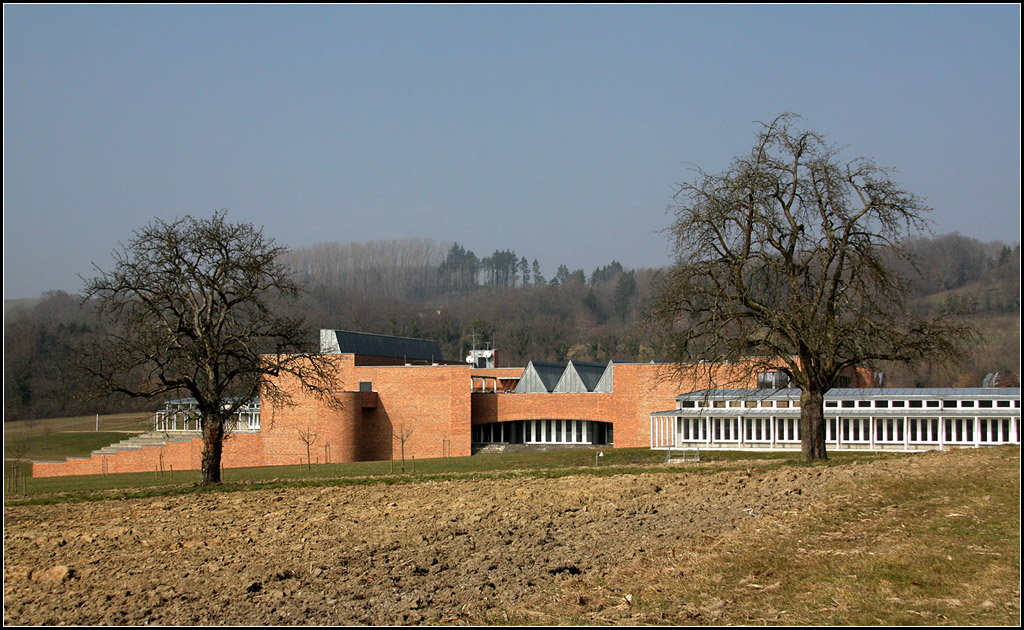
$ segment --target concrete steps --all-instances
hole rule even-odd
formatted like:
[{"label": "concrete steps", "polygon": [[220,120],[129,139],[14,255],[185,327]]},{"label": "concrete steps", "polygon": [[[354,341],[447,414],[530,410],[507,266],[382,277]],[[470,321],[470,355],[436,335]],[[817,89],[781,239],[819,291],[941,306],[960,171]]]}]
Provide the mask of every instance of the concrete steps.
[{"label": "concrete steps", "polygon": [[186,442],[202,435],[200,431],[182,431],[171,433],[151,431],[127,439],[92,452],[93,455],[115,454],[119,451],[128,450],[137,450],[145,446],[162,446],[172,442]]}]

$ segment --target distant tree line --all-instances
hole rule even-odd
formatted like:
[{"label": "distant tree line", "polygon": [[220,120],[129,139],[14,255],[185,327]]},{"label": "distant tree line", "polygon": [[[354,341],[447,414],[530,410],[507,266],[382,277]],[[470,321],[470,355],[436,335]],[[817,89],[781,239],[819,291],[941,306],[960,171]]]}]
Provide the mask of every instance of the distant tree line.
[{"label": "distant tree line", "polygon": [[[425,300],[455,293],[463,293],[485,287],[505,289],[562,284],[572,281],[586,283],[586,276],[581,268],[571,272],[564,264],[559,266],[554,278],[549,282],[545,279],[537,259],[530,259],[510,249],[501,249],[481,258],[458,243],[441,243],[420,238],[362,243],[325,243],[289,251],[282,259],[307,286],[349,289],[392,298]],[[621,264],[614,262],[609,266],[593,271],[590,284],[602,282],[623,272]]]},{"label": "distant tree line", "polygon": [[[588,273],[561,264],[549,281],[542,274],[537,261],[507,248],[482,257],[456,243],[437,243],[426,239],[344,244],[323,244],[289,251],[282,259],[308,288],[299,305],[311,326],[436,339],[449,360],[461,360],[474,345],[493,344],[501,365],[525,365],[529,360],[647,361],[664,358],[654,341],[643,334],[638,325],[665,272],[660,269],[628,269],[615,260]],[[80,297],[59,291],[45,294],[37,305],[6,314],[4,336],[4,420],[52,417],[153,409],[153,401],[103,400],[85,403],[78,399],[86,382],[71,367],[76,349],[102,331],[89,303],[82,307]],[[909,243],[923,275],[915,282],[913,307],[920,310],[954,309],[982,322],[982,330],[999,329],[992,343],[981,346],[965,372],[962,384],[978,386],[987,372],[1016,372],[1019,364],[1019,323],[1005,324],[1020,311],[1020,248],[951,234]],[[893,371],[888,385],[949,385],[925,368]]]}]

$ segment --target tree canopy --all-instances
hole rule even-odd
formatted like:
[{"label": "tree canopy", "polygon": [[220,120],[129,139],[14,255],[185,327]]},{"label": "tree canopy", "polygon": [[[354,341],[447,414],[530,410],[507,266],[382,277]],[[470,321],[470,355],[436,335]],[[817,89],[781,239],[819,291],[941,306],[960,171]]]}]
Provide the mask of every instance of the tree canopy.
[{"label": "tree canopy", "polygon": [[798,128],[799,116],[787,113],[764,125],[750,154],[736,159],[726,171],[715,175],[696,168],[693,181],[681,184],[669,209],[676,217],[669,230],[676,258],[651,315],[666,332],[668,355],[684,364],[735,362],[750,372],[782,371],[802,393],[801,439],[806,459],[826,458],[822,396],[851,370],[883,361],[911,362],[957,356],[972,331],[958,322],[941,317],[924,318],[911,315],[906,303],[907,278],[896,270],[896,262],[910,262],[904,244],[908,237],[927,229],[927,208],[921,199],[893,182],[892,171],[864,158],[843,161],[840,149],[827,143],[820,133]]},{"label": "tree canopy", "polygon": [[330,381],[330,368],[312,346],[316,338],[300,317],[288,314],[288,305],[298,297],[301,289],[278,259],[284,250],[249,223],[229,223],[223,210],[204,220],[187,216],[169,223],[158,220],[134,232],[134,238],[114,252],[114,268],[85,281],[85,297],[97,306],[109,333],[83,353],[81,365],[94,381],[94,394],[119,394],[149,398],[171,393],[193,397],[202,419],[203,436],[202,475],[204,484],[219,482],[222,447],[229,421],[239,409],[257,396],[285,401],[288,393],[278,388],[276,376],[288,372],[313,391],[326,392]]}]

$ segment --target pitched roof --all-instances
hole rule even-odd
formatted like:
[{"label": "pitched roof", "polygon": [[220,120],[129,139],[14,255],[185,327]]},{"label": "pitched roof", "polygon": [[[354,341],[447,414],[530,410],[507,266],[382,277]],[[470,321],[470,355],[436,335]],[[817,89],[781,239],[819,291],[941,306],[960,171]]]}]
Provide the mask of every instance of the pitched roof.
[{"label": "pitched roof", "polygon": [[525,369],[515,390],[516,393],[549,393],[553,391],[565,370],[566,364],[531,361]]},{"label": "pitched roof", "polygon": [[588,393],[597,391],[597,387],[606,371],[607,365],[598,363],[575,361],[570,361],[566,367],[557,384],[552,391],[562,393]]},{"label": "pitched roof", "polygon": [[337,354],[354,354],[381,357],[400,358],[411,360],[438,362],[443,361],[440,344],[435,341],[338,330],[326,331],[329,340],[336,342],[331,349],[323,348],[325,352]]}]

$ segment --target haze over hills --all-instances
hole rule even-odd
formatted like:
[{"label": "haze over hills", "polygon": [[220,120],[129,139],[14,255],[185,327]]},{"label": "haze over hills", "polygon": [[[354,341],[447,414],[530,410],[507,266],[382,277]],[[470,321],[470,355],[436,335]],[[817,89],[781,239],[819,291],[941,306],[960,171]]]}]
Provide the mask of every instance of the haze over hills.
[{"label": "haze over hills", "polygon": [[[533,258],[508,249],[481,256],[457,244],[410,239],[367,243],[327,243],[291,251],[284,259],[308,285],[299,307],[312,328],[333,328],[438,340],[447,359],[459,359],[473,347],[488,344],[499,351],[499,364],[524,366],[528,361],[648,361],[661,358],[654,340],[641,327],[644,311],[665,269],[628,269],[614,260],[589,272],[560,265],[548,279]],[[956,234],[916,240],[909,245],[921,262],[921,275],[912,282],[912,305],[920,314],[956,311],[968,316],[983,336],[957,374],[949,375],[930,365],[886,367],[888,386],[979,386],[989,372],[1020,373],[1020,247],[980,241]],[[78,400],[84,383],[70,366],[75,347],[100,330],[93,314],[78,296],[55,290],[35,299],[5,300],[4,359],[5,419],[41,418],[154,408],[158,401]]]}]

